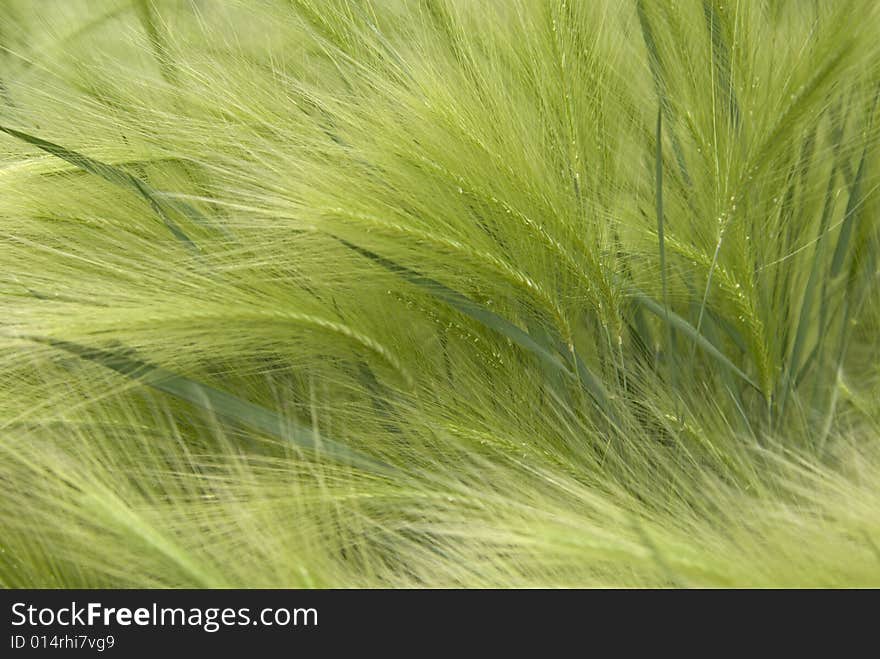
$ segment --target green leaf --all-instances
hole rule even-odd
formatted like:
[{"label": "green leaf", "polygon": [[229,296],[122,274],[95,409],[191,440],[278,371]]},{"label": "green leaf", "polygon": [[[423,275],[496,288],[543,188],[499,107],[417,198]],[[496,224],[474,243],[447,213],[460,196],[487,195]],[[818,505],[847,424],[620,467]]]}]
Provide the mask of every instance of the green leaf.
[{"label": "green leaf", "polygon": [[800,367],[801,357],[808,334],[813,325],[811,321],[815,294],[819,289],[820,265],[823,259],[825,242],[824,237],[832,212],[834,204],[834,184],[838,169],[836,163],[832,168],[826,189],[824,203],[818,231],[817,242],[808,279],[805,286],[796,330],[794,343],[791,350],[785,375],[785,383],[779,405],[780,412],[779,417],[781,421],[791,389],[796,386]]},{"label": "green leaf", "polygon": [[682,332],[706,353],[759,392],[761,392],[760,387],[704,336],[686,320],[663,305],[658,303],[639,291],[633,289],[632,293],[635,302]]},{"label": "green leaf", "polygon": [[146,200],[157,215],[176,238],[190,249],[197,251],[198,247],[169,215],[167,211],[172,210],[183,213],[192,220],[203,221],[201,214],[194,208],[184,202],[172,201],[163,198],[162,194],[131,174],[111,165],[93,159],[48,141],[8,127],[0,125],[0,131],[21,140],[65,161],[84,171],[100,177],[113,184],[133,191]]},{"label": "green leaf", "polygon": [[861,190],[865,167],[867,152],[867,147],[863,151],[851,189],[844,217],[833,256],[830,274],[832,280],[838,276],[846,256],[857,213],[861,206]]},{"label": "green leaf", "polygon": [[[639,23],[642,34],[648,53],[648,61],[662,113],[666,115],[667,119],[671,125],[674,118],[674,112],[669,98],[667,86],[664,79],[663,66],[648,14],[646,10],[644,0],[637,0],[636,6]],[[691,179],[685,162],[683,149],[680,140],[674,130],[670,130],[673,150],[682,180],[687,186],[691,186]]]},{"label": "green leaf", "polygon": [[172,86],[178,86],[176,71],[171,62],[164,33],[154,14],[154,8],[151,0],[136,0],[135,5],[138,17],[149,40],[163,79]]},{"label": "green leaf", "polygon": [[676,370],[674,346],[673,326],[669,319],[668,288],[666,265],[665,236],[665,229],[663,199],[663,172],[662,149],[662,121],[663,111],[660,107],[657,114],[655,165],[655,189],[659,255],[662,287],[662,296],[663,306],[666,311],[668,361],[671,387],[674,391],[676,387]]},{"label": "green leaf", "polygon": [[216,414],[232,422],[292,443],[305,449],[348,465],[387,475],[394,472],[391,467],[342,444],[318,435],[313,429],[298,424],[288,419],[283,419],[273,411],[223,391],[150,363],[130,357],[121,350],[113,351],[91,348],[67,341],[37,337],[29,337],[34,341],[65,351],[87,361],[97,363],[130,379]]},{"label": "green leaf", "polygon": [[546,365],[572,379],[578,379],[595,400],[603,411],[617,424],[616,417],[611,409],[609,397],[602,383],[588,368],[578,356],[574,354],[575,367],[574,371],[556,354],[547,349],[526,332],[497,314],[479,305],[463,295],[432,279],[426,277],[415,271],[395,263],[375,253],[334,236],[342,244],[415,285],[427,291],[453,308],[477,321],[489,329],[509,339],[514,343],[532,354]]},{"label": "green leaf", "polygon": [[712,45],[712,55],[717,75],[717,87],[725,103],[728,116],[734,129],[739,128],[740,118],[740,113],[730,71],[730,54],[722,32],[721,17],[712,0],[703,0],[703,10]]}]

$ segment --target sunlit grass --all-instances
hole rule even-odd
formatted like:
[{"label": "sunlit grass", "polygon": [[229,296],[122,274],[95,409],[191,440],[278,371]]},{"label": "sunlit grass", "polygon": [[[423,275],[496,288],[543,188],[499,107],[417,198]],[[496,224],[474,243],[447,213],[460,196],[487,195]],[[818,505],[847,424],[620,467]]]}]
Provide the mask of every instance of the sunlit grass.
[{"label": "sunlit grass", "polygon": [[880,8],[874,2],[617,2],[423,0],[378,2],[111,0],[101,2],[13,0],[0,8],[0,586],[180,586],[880,586],[880,195]]}]

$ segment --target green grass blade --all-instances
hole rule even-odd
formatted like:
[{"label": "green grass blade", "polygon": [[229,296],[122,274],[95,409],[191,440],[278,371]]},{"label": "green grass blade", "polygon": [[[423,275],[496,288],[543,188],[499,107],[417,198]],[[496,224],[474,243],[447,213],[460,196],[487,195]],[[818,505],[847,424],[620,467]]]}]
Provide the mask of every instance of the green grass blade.
[{"label": "green grass blade", "polygon": [[453,308],[478,322],[487,328],[507,338],[539,359],[543,363],[570,378],[578,378],[609,418],[615,418],[611,409],[610,400],[603,384],[589,369],[577,355],[574,356],[576,370],[572,372],[562,359],[535,340],[531,335],[497,314],[475,303],[465,296],[432,279],[426,277],[415,271],[395,263],[375,253],[337,237],[342,244],[415,285],[427,291]]},{"label": "green grass blade", "polygon": [[157,22],[157,18],[154,14],[153,0],[136,0],[135,7],[141,24],[149,40],[163,79],[170,85],[175,87],[178,85],[177,74],[170,60],[165,35]]},{"label": "green grass blade", "polygon": [[703,351],[756,390],[761,392],[760,387],[725,355],[685,319],[638,291],[633,291],[633,300],[647,310],[671,324],[692,340],[696,346],[700,347]]},{"label": "green grass blade", "polygon": [[645,9],[644,0],[637,0],[636,7],[639,24],[648,53],[649,66],[661,104],[663,111],[667,111],[668,104],[662,72],[662,67],[658,49],[651,24]]},{"label": "green grass blade", "polygon": [[845,61],[851,45],[845,42],[832,57],[828,58],[822,66],[818,68],[810,80],[799,88],[786,109],[780,113],[773,128],[756,151],[751,161],[754,167],[768,166],[773,160],[774,149],[778,149],[780,144],[786,144],[785,134],[793,129],[806,114],[813,104],[834,80],[836,71]]},{"label": "green grass blade", "polygon": [[[834,142],[835,153],[849,188],[849,194],[843,222],[839,233],[828,276],[823,278],[819,316],[817,325],[819,334],[817,343],[820,348],[825,344],[826,335],[834,320],[828,318],[832,301],[835,296],[829,292],[837,282],[848,250],[848,244],[853,230],[854,216],[861,206],[861,187],[868,147],[863,149],[857,171],[851,178],[847,177],[848,161],[841,154],[844,121],[832,111],[832,138]],[[880,101],[880,85],[878,85],[868,117],[868,129],[872,127],[874,114]],[[821,371],[826,363],[825,354],[822,350],[816,350],[817,369]],[[813,398],[819,395],[819,379],[815,378],[813,388]],[[843,314],[844,321],[842,327],[845,335],[847,329],[848,319],[847,314]],[[850,310],[847,305],[848,297],[844,295],[844,308]],[[806,366],[802,370],[806,372]]]},{"label": "green grass blade", "polygon": [[442,300],[452,307],[496,332],[505,336],[521,347],[532,353],[548,364],[571,375],[570,371],[561,359],[532,338],[528,333],[494,313],[475,303],[463,295],[432,279],[426,277],[415,271],[395,263],[370,251],[342,239],[337,238],[342,244],[408,281],[429,292],[435,297]]},{"label": "green grass blade", "polygon": [[[863,152],[858,168],[851,185],[843,222],[839,233],[828,276],[823,281],[821,298],[822,298],[818,323],[819,343],[821,345],[829,328],[833,323],[833,319],[829,319],[830,309],[832,302],[833,290],[843,267],[843,263],[848,251],[848,245],[853,229],[854,217],[860,205],[861,189],[861,179],[864,173],[864,169],[866,152]],[[819,354],[820,361],[823,356]]]},{"label": "green grass blade", "polygon": [[711,309],[706,309],[706,313],[705,318],[711,318],[718,328],[731,339],[740,351],[744,352],[748,352],[748,346],[746,341],[739,330],[726,318],[721,314],[715,312]]},{"label": "green grass blade", "polygon": [[663,306],[666,311],[667,339],[667,344],[669,364],[669,372],[671,387],[675,391],[675,379],[676,367],[674,363],[674,345],[673,326],[669,318],[668,286],[666,264],[665,235],[665,228],[663,204],[663,171],[662,148],[662,120],[663,112],[661,107],[657,114],[656,139],[655,167],[656,205],[660,267],[661,275],[662,297]]},{"label": "green grass blade", "polygon": [[232,422],[292,443],[307,450],[352,466],[384,474],[392,473],[390,467],[335,441],[318,436],[312,429],[282,418],[273,411],[230,394],[155,365],[128,356],[120,351],[111,351],[86,347],[72,342],[38,337],[29,337],[34,341],[52,346],[90,362],[97,363],[130,379],[214,413]]},{"label": "green grass blade", "polygon": [[858,212],[861,206],[861,190],[865,167],[867,152],[866,148],[862,154],[852,186],[843,220],[832,260],[830,275],[832,279],[836,278],[840,273],[844,260],[847,255],[849,244]]},{"label": "green grass blade", "polygon": [[176,222],[169,215],[165,209],[173,209],[183,212],[190,218],[200,218],[200,213],[188,205],[181,202],[171,202],[163,198],[161,194],[136,177],[114,166],[95,160],[51,142],[5,126],[0,125],[0,131],[34,146],[73,165],[81,170],[100,177],[113,184],[133,191],[146,200],[157,215],[178,240],[192,250],[199,250],[196,245]]},{"label": "green grass blade", "polygon": [[812,325],[810,321],[812,313],[814,298],[813,294],[819,287],[819,272],[825,245],[824,237],[834,204],[834,184],[837,174],[837,167],[833,166],[829,179],[818,232],[818,239],[808,280],[804,290],[793,347],[789,356],[784,388],[779,405],[779,417],[780,421],[785,410],[786,402],[792,388],[796,386],[800,367],[801,357],[808,333]]},{"label": "green grass blade", "polygon": [[[651,23],[645,8],[644,0],[637,0],[636,8],[641,31],[648,53],[649,66],[662,111],[670,122],[673,118],[673,111],[664,79],[662,63]],[[691,185],[691,179],[685,162],[683,149],[677,135],[674,131],[670,131],[674,155],[683,181],[687,186]]]},{"label": "green grass blade", "polygon": [[730,64],[730,53],[722,33],[721,17],[712,0],[703,0],[703,10],[712,45],[712,55],[717,76],[717,86],[723,98],[728,116],[734,129],[739,128],[740,118],[739,106],[733,86]]}]

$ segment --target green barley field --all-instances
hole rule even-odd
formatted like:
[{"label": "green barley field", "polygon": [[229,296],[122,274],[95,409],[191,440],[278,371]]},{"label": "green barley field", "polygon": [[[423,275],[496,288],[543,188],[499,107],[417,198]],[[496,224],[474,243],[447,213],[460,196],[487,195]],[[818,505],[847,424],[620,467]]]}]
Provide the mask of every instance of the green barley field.
[{"label": "green barley field", "polygon": [[0,587],[856,587],[880,584],[880,4],[867,0],[4,0],[0,5]]}]

